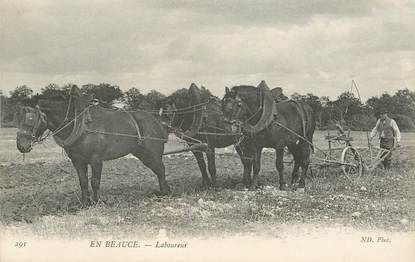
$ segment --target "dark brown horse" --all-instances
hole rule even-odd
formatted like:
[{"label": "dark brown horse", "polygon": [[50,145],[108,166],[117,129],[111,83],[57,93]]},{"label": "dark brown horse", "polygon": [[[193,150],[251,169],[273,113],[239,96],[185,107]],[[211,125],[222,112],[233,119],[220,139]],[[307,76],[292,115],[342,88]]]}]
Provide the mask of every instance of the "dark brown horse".
[{"label": "dark brown horse", "polygon": [[[242,139],[231,130],[232,125],[224,121],[224,117],[221,108],[220,100],[205,93],[194,84],[191,85],[187,92],[180,97],[170,96],[163,101],[161,106],[166,109],[167,119],[171,126],[185,133],[184,139],[192,145],[197,140],[208,145],[207,151],[192,151],[196,159],[202,175],[204,187],[215,186],[216,182],[215,148],[223,148],[235,144],[235,148],[240,156],[244,168],[243,175],[243,183],[247,186],[251,184],[250,175],[252,168],[252,151],[249,139]],[[210,179],[206,168],[206,164],[203,153],[206,153],[207,163],[207,168],[210,175]]]},{"label": "dark brown horse", "polygon": [[[250,86],[238,86],[234,87],[230,90],[226,88],[226,93],[222,101],[222,107],[225,117],[237,122],[247,136],[252,138],[254,146],[253,178],[252,187],[257,186],[257,177],[260,170],[261,158],[261,153],[263,148],[274,148],[276,152],[276,165],[279,175],[279,179],[280,189],[285,189],[286,185],[283,173],[283,149],[287,146],[294,159],[294,166],[292,174],[292,183],[294,187],[305,188],[305,178],[310,160],[310,152],[313,135],[315,127],[315,122],[311,107],[303,103],[292,101],[286,101],[275,103],[265,82],[263,80],[258,87]],[[299,166],[302,170],[301,175],[302,176],[298,177]]]},{"label": "dark brown horse", "polygon": [[167,140],[167,132],[157,119],[145,112],[128,112],[120,110],[113,110],[104,108],[98,105],[90,105],[87,97],[81,95],[78,88],[74,86],[69,97],[40,97],[37,102],[39,107],[35,109],[27,107],[22,107],[18,110],[17,117],[19,128],[17,135],[17,146],[20,152],[27,152],[31,151],[33,143],[40,139],[40,137],[46,129],[51,130],[57,143],[62,146],[72,162],[78,174],[82,195],[82,204],[89,205],[88,178],[87,172],[89,164],[92,168],[91,186],[93,192],[92,201],[97,202],[99,198],[99,191],[103,161],[119,158],[130,153],[138,158],[157,175],[159,183],[161,194],[169,194],[170,190],[165,179],[165,169],[162,159],[164,144]]}]

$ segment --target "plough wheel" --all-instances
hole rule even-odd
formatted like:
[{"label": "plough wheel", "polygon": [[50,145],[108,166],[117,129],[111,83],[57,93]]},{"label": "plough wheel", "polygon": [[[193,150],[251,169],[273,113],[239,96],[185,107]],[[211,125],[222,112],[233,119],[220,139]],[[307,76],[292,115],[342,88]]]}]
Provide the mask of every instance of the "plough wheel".
[{"label": "plough wheel", "polygon": [[346,176],[350,178],[350,176],[361,176],[363,173],[363,162],[361,157],[357,150],[350,146],[349,146],[345,148],[344,149],[341,156],[341,160],[343,163],[342,167],[341,165],[342,170]]}]

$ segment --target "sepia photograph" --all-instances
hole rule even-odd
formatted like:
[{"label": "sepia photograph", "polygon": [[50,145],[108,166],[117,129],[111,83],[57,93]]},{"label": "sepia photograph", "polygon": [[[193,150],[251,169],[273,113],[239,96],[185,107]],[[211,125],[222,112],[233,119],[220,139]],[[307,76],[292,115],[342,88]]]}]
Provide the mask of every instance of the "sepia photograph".
[{"label": "sepia photograph", "polygon": [[0,261],[181,261],[415,261],[415,0],[379,0],[357,1],[335,0],[94,0],[0,0]]}]

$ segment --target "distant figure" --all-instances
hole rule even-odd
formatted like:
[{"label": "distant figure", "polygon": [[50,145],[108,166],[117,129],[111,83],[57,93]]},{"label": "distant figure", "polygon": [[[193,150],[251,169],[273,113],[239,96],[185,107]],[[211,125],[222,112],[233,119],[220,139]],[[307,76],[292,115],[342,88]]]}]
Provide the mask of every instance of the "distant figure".
[{"label": "distant figure", "polygon": [[[390,150],[394,148],[395,144],[395,138],[396,140],[396,145],[398,148],[401,138],[401,134],[399,129],[395,121],[388,116],[388,112],[389,111],[385,110],[380,111],[380,115],[378,120],[370,135],[370,141],[374,138],[377,133],[379,134],[380,144],[380,148]],[[392,152],[384,153],[382,157],[386,154],[388,154],[382,162],[385,169],[389,169],[391,164],[391,160]]]}]

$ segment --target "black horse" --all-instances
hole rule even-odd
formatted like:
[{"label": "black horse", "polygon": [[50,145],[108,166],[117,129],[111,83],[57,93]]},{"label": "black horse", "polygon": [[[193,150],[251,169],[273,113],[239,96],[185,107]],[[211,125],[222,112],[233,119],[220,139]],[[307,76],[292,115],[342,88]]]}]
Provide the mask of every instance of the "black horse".
[{"label": "black horse", "polygon": [[[257,177],[260,170],[261,158],[261,152],[264,147],[276,149],[276,165],[279,175],[279,179],[280,189],[286,189],[286,185],[283,174],[283,150],[286,145],[294,158],[294,166],[292,174],[292,183],[295,188],[305,188],[305,178],[310,160],[311,145],[315,126],[315,122],[311,107],[304,103],[293,101],[286,101],[275,103],[265,82],[263,80],[258,87],[250,86],[236,86],[231,89],[225,88],[225,95],[222,101],[222,109],[226,118],[230,119],[230,121],[236,121],[246,135],[252,138],[254,146],[253,179],[252,186],[257,187]],[[300,178],[298,176],[299,166],[302,170]]]},{"label": "black horse", "polygon": [[[196,159],[202,175],[204,187],[215,186],[216,182],[215,148],[223,148],[234,144],[236,150],[240,156],[244,168],[243,175],[243,181],[244,185],[249,186],[251,182],[252,161],[253,157],[252,152],[252,145],[248,139],[242,139],[232,131],[232,125],[224,121],[224,117],[221,109],[221,104],[219,99],[208,94],[207,90],[198,88],[193,82],[188,90],[182,89],[177,91],[172,95],[164,99],[160,106],[165,109],[163,115],[167,116],[164,120],[169,122],[170,126],[184,133],[183,139],[192,144],[199,142],[207,143],[208,147],[205,151],[196,150],[192,151]],[[207,168],[210,175],[210,179],[206,168],[206,164],[203,153],[206,153],[207,163]]]},{"label": "black horse", "polygon": [[73,87],[70,96],[39,97],[37,101],[38,105],[36,108],[27,107],[19,107],[17,114],[17,120],[19,128],[17,135],[17,148],[24,153],[30,152],[34,143],[41,139],[42,134],[48,129],[52,132],[55,140],[65,151],[71,160],[78,174],[82,195],[82,202],[85,206],[90,203],[89,199],[87,170],[89,164],[92,168],[91,186],[93,191],[92,201],[97,202],[99,198],[99,191],[103,161],[119,158],[130,153],[138,158],[157,175],[159,183],[161,194],[169,194],[170,190],[165,179],[165,169],[162,159],[164,144],[167,140],[167,132],[157,119],[145,112],[128,112],[120,110],[110,110],[97,105],[89,104],[89,99],[81,94],[79,88]]}]

